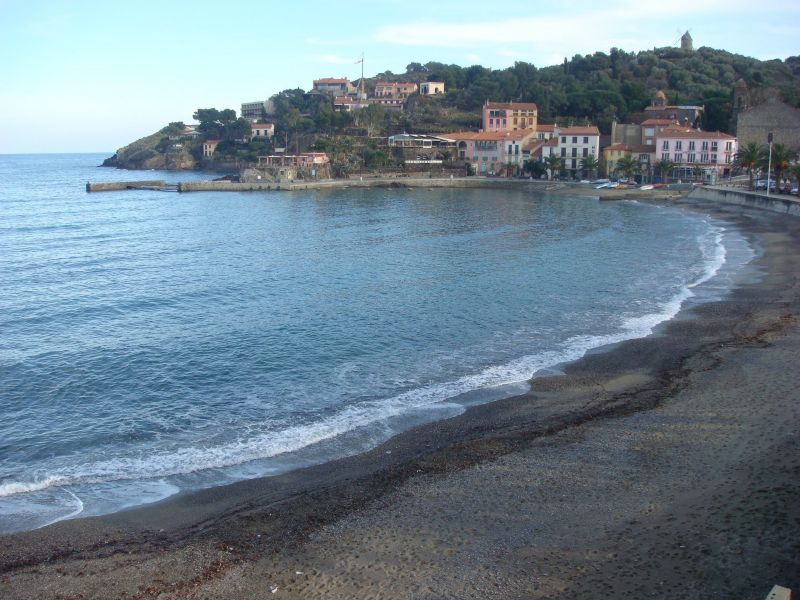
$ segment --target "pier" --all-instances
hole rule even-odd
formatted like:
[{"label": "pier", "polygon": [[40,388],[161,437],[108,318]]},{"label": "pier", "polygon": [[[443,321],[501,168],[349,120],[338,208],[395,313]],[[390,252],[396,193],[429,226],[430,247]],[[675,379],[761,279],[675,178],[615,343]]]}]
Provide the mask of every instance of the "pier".
[{"label": "pier", "polygon": [[179,184],[169,184],[164,180],[144,180],[142,181],[112,182],[96,183],[87,182],[86,187],[86,192],[92,192],[115,191],[123,190],[140,189],[162,191],[178,191]]}]

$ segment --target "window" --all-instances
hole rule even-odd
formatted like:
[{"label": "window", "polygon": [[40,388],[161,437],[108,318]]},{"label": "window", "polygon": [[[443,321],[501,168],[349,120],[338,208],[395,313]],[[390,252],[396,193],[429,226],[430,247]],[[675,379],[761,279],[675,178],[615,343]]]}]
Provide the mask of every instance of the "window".
[{"label": "window", "polygon": [[676,163],[684,162],[683,161],[683,154],[681,153],[676,153],[674,159]]},{"label": "window", "polygon": [[709,154],[707,153],[701,153],[701,162],[704,163],[708,163],[709,161]]},{"label": "window", "polygon": [[708,149],[708,141],[703,141],[702,144],[702,149],[703,151],[707,151]]},{"label": "window", "polygon": [[583,137],[583,142],[584,144],[588,144],[589,143],[589,139],[587,135],[586,137]]},{"label": "window", "polygon": [[562,143],[565,144],[567,143],[567,139],[564,135],[561,140]]},{"label": "window", "polygon": [[731,162],[731,155],[726,153],[725,158],[725,162],[726,164],[730,164]]},{"label": "window", "polygon": [[695,143],[694,141],[690,141],[689,144],[689,151],[694,151],[695,149]]},{"label": "window", "polygon": [[566,157],[566,148],[561,148],[561,157]]},{"label": "window", "polygon": [[583,148],[582,154],[584,158],[588,156],[588,148]]},{"label": "window", "polygon": [[518,121],[517,117],[514,117],[513,119],[513,123],[515,126],[518,122]]},{"label": "window", "polygon": [[718,150],[718,142],[714,141],[712,141],[711,144],[711,152],[717,152]]},{"label": "window", "polygon": [[717,161],[717,154],[713,154],[713,152],[710,157],[710,159],[712,163],[716,163]]},{"label": "window", "polygon": [[687,158],[687,162],[690,163],[694,163],[695,161],[695,154],[693,153],[689,153]]},{"label": "window", "polygon": [[571,162],[571,167],[573,170],[576,169],[577,165],[577,163],[576,159],[572,159]]},{"label": "window", "polygon": [[645,163],[649,163],[649,154],[640,154],[639,157],[640,162]]},{"label": "window", "polygon": [[489,123],[491,127],[494,123],[494,119],[492,118],[490,118]]},{"label": "window", "polygon": [[577,136],[573,136],[572,139],[572,143],[575,144],[577,143],[577,138],[578,140]]},{"label": "window", "polygon": [[577,155],[577,148],[573,147],[571,150],[571,153],[572,157],[576,157]]},{"label": "window", "polygon": [[677,140],[675,144],[675,150],[678,151],[682,150],[682,142],[681,140]]},{"label": "window", "polygon": [[669,142],[668,140],[664,140],[662,146],[662,150],[669,150]]},{"label": "window", "polygon": [[732,143],[731,141],[727,141],[726,144],[725,148],[726,152],[731,152],[732,150]]},{"label": "window", "polygon": [[661,157],[663,161],[664,160],[669,160],[670,156],[669,152],[664,152]]}]

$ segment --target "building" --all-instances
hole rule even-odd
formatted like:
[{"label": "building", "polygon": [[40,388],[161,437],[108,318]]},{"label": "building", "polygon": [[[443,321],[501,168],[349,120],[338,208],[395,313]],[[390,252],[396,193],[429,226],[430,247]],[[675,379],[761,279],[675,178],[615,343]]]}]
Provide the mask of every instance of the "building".
[{"label": "building", "polygon": [[537,125],[538,109],[536,103],[517,103],[511,102],[507,103],[493,102],[486,101],[482,110],[482,131],[508,131],[532,129],[536,129]]},{"label": "building", "polygon": [[211,139],[213,140],[206,140],[203,144],[203,154],[204,158],[212,158],[215,152],[217,146],[221,140]]},{"label": "building", "polygon": [[780,100],[778,92],[773,89],[763,89],[749,90],[745,82],[740,79],[734,89],[733,128],[740,146],[753,142],[760,146],[766,145],[769,133],[773,133],[773,141],[794,150],[800,150],[800,110]]},{"label": "building", "polygon": [[257,165],[259,168],[266,167],[306,167],[314,165],[323,165],[329,163],[329,158],[327,154],[323,152],[306,152],[295,155],[288,155],[282,154],[278,155],[260,156],[257,157]]},{"label": "building", "polygon": [[525,159],[524,149],[531,140],[535,139],[535,129],[502,131],[464,132],[445,134],[446,139],[453,139],[456,143],[458,158],[472,164],[477,174],[482,175],[499,175],[507,170],[509,166],[521,167]]},{"label": "building", "polygon": [[422,95],[439,95],[445,93],[445,84],[442,82],[422,82],[419,86],[419,93]]},{"label": "building", "polygon": [[398,82],[378,82],[375,87],[374,96],[377,98],[388,97],[405,99],[412,94],[417,92],[418,88],[417,84],[412,82],[408,83]]},{"label": "building", "polygon": [[240,116],[253,122],[262,119],[266,116],[267,101],[257,101],[255,102],[247,102],[241,104],[241,109]]},{"label": "building", "polygon": [[617,164],[622,157],[634,157],[638,158],[642,170],[640,170],[642,183],[649,182],[653,176],[652,167],[655,161],[655,144],[648,145],[638,144],[614,143],[602,149],[603,160],[605,167],[605,172],[609,175],[619,175]]},{"label": "building", "polygon": [[455,139],[443,136],[428,135],[422,134],[410,134],[404,133],[394,135],[389,137],[387,143],[389,147],[396,147],[422,149],[447,148],[455,148]]},{"label": "building", "polygon": [[696,174],[702,172],[704,181],[712,183],[721,177],[730,175],[737,148],[737,138],[729,134],[718,132],[706,132],[695,129],[677,129],[669,128],[656,134],[655,147],[656,160],[667,160],[675,164],[672,176],[684,179],[697,179]]},{"label": "building", "polygon": [[681,49],[687,51],[693,51],[693,41],[691,36],[688,30],[682,35],[680,42],[681,42]]},{"label": "building", "polygon": [[356,94],[357,90],[347,78],[323,78],[313,81],[313,92],[320,93],[332,96],[339,96],[352,95]]},{"label": "building", "polygon": [[372,102],[370,100],[362,99],[351,96],[338,96],[334,98],[333,104],[334,110],[338,110],[347,112],[351,112],[365,108]]},{"label": "building", "polygon": [[677,121],[682,125],[689,127],[698,127],[704,108],[705,107],[694,105],[670,105],[663,90],[659,90],[654,97],[650,105],[644,109],[644,120],[653,119],[660,119],[673,121]]},{"label": "building", "polygon": [[251,133],[250,140],[263,140],[270,139],[274,136],[275,127],[273,123],[265,123],[261,124],[255,124],[251,125]]},{"label": "building", "polygon": [[542,150],[542,159],[554,154],[561,157],[563,162],[561,173],[573,178],[577,178],[583,170],[582,161],[586,158],[592,156],[599,160],[600,155],[599,146],[600,132],[596,126],[563,127],[554,126],[554,134],[545,144]]}]

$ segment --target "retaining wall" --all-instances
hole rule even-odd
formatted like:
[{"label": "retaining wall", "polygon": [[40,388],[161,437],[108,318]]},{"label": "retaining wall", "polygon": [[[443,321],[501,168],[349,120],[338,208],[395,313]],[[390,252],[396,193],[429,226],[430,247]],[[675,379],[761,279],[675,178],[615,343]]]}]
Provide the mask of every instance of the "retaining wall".
[{"label": "retaining wall", "polygon": [[752,192],[722,187],[700,186],[693,189],[687,197],[691,199],[706,200],[730,204],[734,204],[796,216],[800,216],[800,201],[795,197],[780,195]]},{"label": "retaining wall", "polygon": [[155,187],[164,187],[168,184],[163,180],[149,180],[145,181],[112,182],[102,183],[86,183],[86,192],[112,191],[130,189],[137,189]]}]

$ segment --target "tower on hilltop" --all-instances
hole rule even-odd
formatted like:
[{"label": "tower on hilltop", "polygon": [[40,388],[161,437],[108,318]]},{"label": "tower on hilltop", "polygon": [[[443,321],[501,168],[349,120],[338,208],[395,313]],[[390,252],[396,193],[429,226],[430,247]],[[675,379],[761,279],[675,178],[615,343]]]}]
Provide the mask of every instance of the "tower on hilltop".
[{"label": "tower on hilltop", "polygon": [[693,41],[691,36],[688,30],[681,36],[681,49],[687,51],[693,51]]}]

